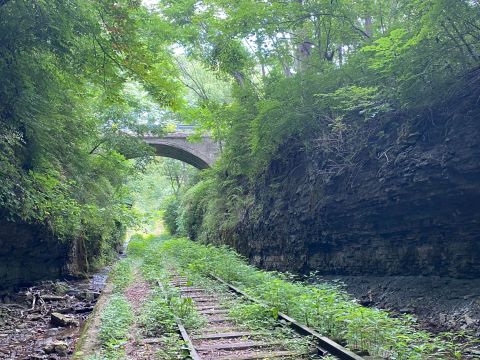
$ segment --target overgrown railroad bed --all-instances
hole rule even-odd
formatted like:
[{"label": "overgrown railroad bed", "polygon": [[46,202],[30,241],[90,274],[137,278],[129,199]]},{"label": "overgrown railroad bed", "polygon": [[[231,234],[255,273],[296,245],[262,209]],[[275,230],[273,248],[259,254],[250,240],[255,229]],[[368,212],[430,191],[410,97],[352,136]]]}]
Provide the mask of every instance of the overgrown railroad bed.
[{"label": "overgrown railroad bed", "polygon": [[318,359],[317,350],[309,340],[299,336],[280,324],[270,321],[271,315],[260,306],[246,303],[229,293],[227,289],[204,279],[200,287],[189,286],[188,277],[176,275],[173,280],[173,285],[179,288],[182,297],[191,300],[196,311],[205,318],[205,325],[191,332],[191,334],[184,333],[184,340],[189,344],[191,355],[194,360],[228,360],[281,359]]},{"label": "overgrown railroad bed", "polygon": [[[294,281],[284,274],[260,271],[250,266],[232,250],[203,245],[184,239],[163,239],[150,236],[134,236],[129,244],[127,258],[118,264],[112,275],[114,294],[103,315],[99,333],[101,351],[89,359],[179,359],[192,354],[202,360],[225,359],[260,359],[273,358],[314,359],[323,356],[314,346],[319,344],[320,335],[315,338],[300,336],[289,327],[280,325],[279,319],[291,317],[311,328],[317,333],[327,336],[343,346],[367,359],[473,359],[475,355],[469,353],[465,346],[473,347],[472,343],[455,341],[454,335],[435,336],[415,328],[414,319],[408,316],[394,318],[384,311],[362,307],[340,290],[329,285],[314,286]],[[184,326],[183,340],[178,331],[178,322]],[[232,287],[244,294],[243,298],[232,293]],[[247,298],[254,298],[261,302],[253,302]],[[336,357],[326,354],[325,359]]]}]

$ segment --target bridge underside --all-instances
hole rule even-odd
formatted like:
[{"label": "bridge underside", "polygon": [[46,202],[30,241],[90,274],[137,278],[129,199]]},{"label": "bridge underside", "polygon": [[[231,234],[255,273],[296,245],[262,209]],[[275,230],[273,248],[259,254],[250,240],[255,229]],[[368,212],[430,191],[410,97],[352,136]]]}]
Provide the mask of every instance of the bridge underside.
[{"label": "bridge underside", "polygon": [[171,145],[161,144],[149,144],[156,149],[156,154],[159,156],[171,158],[179,160],[189,164],[201,170],[209,168],[210,166],[206,161],[195,155],[190,152],[180,148],[172,147]]}]

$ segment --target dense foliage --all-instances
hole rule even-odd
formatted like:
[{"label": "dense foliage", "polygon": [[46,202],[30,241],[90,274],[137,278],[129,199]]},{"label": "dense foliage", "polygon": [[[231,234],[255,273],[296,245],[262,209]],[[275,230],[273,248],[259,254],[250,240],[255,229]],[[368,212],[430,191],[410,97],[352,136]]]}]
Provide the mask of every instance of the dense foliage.
[{"label": "dense foliage", "polygon": [[[464,96],[460,89],[479,78],[477,69],[480,62],[480,5],[478,1],[456,0],[294,0],[280,1],[228,0],[150,1],[147,9],[140,0],[102,1],[9,0],[0,2],[0,175],[0,214],[9,220],[43,224],[61,239],[82,239],[93,257],[109,250],[136,217],[130,208],[132,200],[125,185],[126,178],[145,166],[145,161],[127,162],[126,158],[147,157],[150,153],[145,144],[131,136],[161,131],[165,119],[195,123],[199,131],[208,131],[221,143],[222,159],[187,192],[180,190],[178,178],[171,178],[174,196],[165,205],[169,228],[193,237],[213,238],[232,230],[248,209],[254,212],[251,185],[261,180],[266,168],[275,158],[280,146],[293,138],[305,148],[316,146],[329,161],[325,169],[326,176],[344,171],[360,148],[367,147],[365,133],[382,135],[381,124],[394,114],[428,112],[436,106],[450,106],[444,99]],[[156,207],[143,199],[145,206]]]},{"label": "dense foliage", "polygon": [[[452,334],[434,337],[426,332],[415,329],[415,320],[409,316],[391,317],[386,311],[361,306],[340,288],[327,284],[311,285],[289,278],[289,274],[261,271],[249,265],[231,249],[224,247],[207,246],[184,239],[172,239],[165,241],[153,241],[149,252],[152,257],[171,263],[171,267],[183,272],[191,279],[198,279],[198,275],[205,277],[213,274],[236,286],[251,296],[267,304],[267,312],[274,315],[282,312],[315,329],[320,333],[341,342],[345,341],[350,349],[362,352],[366,351],[375,358],[396,359],[462,359],[461,345],[449,338]],[[255,306],[235,307],[233,317],[244,319],[263,317],[258,312],[265,312],[265,308]]]},{"label": "dense foliage", "polygon": [[[100,351],[102,354],[102,359],[117,359],[124,356],[122,345],[126,342],[129,334],[129,328],[132,324],[134,320],[134,316],[132,307],[125,295],[126,290],[133,280],[133,268],[132,261],[124,259],[116,264],[110,274],[109,279],[112,284],[112,295],[108,300],[100,315],[100,325],[98,331],[98,340],[101,347]],[[101,357],[91,356],[87,360],[94,360]]]},{"label": "dense foliage", "polygon": [[261,184],[267,168],[275,161],[281,147],[290,142],[296,144],[292,151],[317,151],[319,159],[324,159],[323,174],[326,183],[334,175],[347,171],[355,163],[355,156],[363,151],[378,157],[368,139],[385,137],[385,124],[395,118],[394,127],[407,136],[410,124],[418,120],[434,123],[434,112],[440,109],[444,114],[456,112],[467,97],[471,107],[479,93],[474,90],[479,79],[478,70],[480,63],[480,5],[477,1],[423,0],[390,1],[310,0],[275,1],[269,2],[246,0],[237,1],[212,0],[180,2],[160,1],[159,10],[176,26],[178,38],[190,58],[203,62],[202,66],[223,79],[229,79],[232,85],[232,99],[194,103],[190,106],[210,116],[197,118],[214,132],[220,130],[224,146],[222,158],[202,182],[181,195],[180,210],[176,210],[179,229],[186,235],[214,241],[223,235],[228,237],[247,212],[255,214],[253,185]]},{"label": "dense foliage", "polygon": [[84,241],[89,249],[88,255],[96,259],[105,254],[121,237],[124,228],[136,220],[129,208],[125,179],[142,166],[142,160],[132,164],[125,158],[138,157],[146,159],[150,154],[147,146],[130,135],[163,130],[158,116],[165,113],[159,105],[174,108],[178,105],[178,83],[174,78],[175,68],[166,49],[161,24],[152,17],[139,1],[102,1],[94,2],[86,0],[60,1],[34,1],[13,0],[0,2],[0,177],[0,214],[11,221],[35,223],[46,226],[60,239],[79,239]]}]

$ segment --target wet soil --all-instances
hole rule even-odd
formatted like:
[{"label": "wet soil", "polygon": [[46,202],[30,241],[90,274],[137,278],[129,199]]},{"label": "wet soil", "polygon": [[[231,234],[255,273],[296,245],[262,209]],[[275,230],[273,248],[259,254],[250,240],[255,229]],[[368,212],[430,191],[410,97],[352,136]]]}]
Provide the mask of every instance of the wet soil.
[{"label": "wet soil", "polygon": [[316,281],[325,281],[343,285],[345,290],[357,298],[362,305],[386,309],[394,312],[413,314],[417,319],[420,327],[435,333],[447,331],[460,332],[464,330],[468,330],[480,338],[480,279],[456,279],[447,277],[419,276],[389,276],[385,277],[365,276],[332,276],[317,277]]},{"label": "wet soil", "polygon": [[[94,275],[92,279],[71,281],[43,282],[31,287],[22,289],[16,293],[0,295],[0,359],[61,359],[68,358],[72,355],[83,324],[92,311],[100,293],[105,285],[108,269]],[[52,321],[52,313],[58,313],[61,321]]]}]

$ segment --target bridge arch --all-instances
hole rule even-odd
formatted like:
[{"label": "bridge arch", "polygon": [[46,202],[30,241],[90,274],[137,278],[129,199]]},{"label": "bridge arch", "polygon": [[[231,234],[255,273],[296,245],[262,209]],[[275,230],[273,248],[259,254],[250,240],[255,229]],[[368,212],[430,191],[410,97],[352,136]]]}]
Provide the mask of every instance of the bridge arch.
[{"label": "bridge arch", "polygon": [[200,142],[193,143],[188,141],[188,137],[190,134],[182,132],[170,133],[164,137],[160,137],[148,136],[144,137],[145,142],[154,148],[158,156],[168,157],[182,161],[191,165],[201,170],[209,168],[216,159],[219,151],[218,144],[213,141],[210,137],[204,136]]}]

